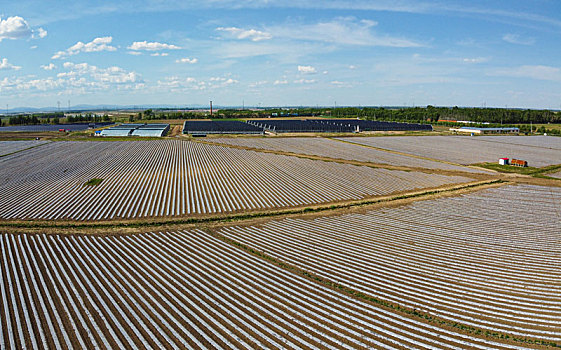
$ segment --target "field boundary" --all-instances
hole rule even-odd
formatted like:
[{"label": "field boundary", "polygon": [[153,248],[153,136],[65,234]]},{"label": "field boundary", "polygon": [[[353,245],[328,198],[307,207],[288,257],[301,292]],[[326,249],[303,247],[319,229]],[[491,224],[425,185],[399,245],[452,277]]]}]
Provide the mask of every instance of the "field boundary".
[{"label": "field boundary", "polygon": [[48,144],[53,141],[46,141],[48,142],[44,142],[37,145],[26,148],[16,151],[6,154],[0,155],[0,158],[3,157],[15,154],[21,152],[25,151],[42,146]]},{"label": "field boundary", "polygon": [[[333,138],[329,138],[330,140],[341,142],[373,149],[380,151],[386,152],[419,159],[432,161],[455,166],[471,168],[472,167],[468,165],[464,165],[452,162],[431,158],[398,151],[387,149],[374,146],[362,144],[350,141]],[[483,170],[488,170],[487,168]]]},{"label": "field boundary", "polygon": [[[110,234],[107,229],[117,229],[115,234],[123,234],[118,229],[128,231],[138,232],[138,229],[149,229],[173,226],[198,225],[217,225],[261,219],[269,219],[297,215],[337,212],[339,210],[358,208],[382,204],[395,204],[403,200],[426,199],[436,195],[453,195],[466,190],[476,190],[487,187],[504,185],[511,182],[495,178],[495,179],[472,182],[397,194],[337,203],[330,203],[311,206],[281,209],[270,211],[259,211],[231,214],[223,214],[208,216],[165,218],[155,218],[144,220],[135,219],[127,221],[115,221],[81,222],[72,221],[18,220],[0,220],[0,228],[6,232],[12,231],[35,233],[43,233],[50,229],[56,229],[58,234],[68,233],[73,234],[94,229],[104,229],[103,234]],[[66,230],[69,232],[63,232],[59,230]]]},{"label": "field boundary", "polygon": [[[190,141],[215,146],[227,147],[235,149],[252,151],[279,155],[296,157],[306,159],[345,164],[390,170],[413,171],[430,174],[451,175],[458,175],[470,177],[479,177],[483,176],[488,177],[498,173],[488,169],[455,164],[438,161],[438,162],[465,168],[479,169],[485,171],[485,173],[477,173],[466,171],[442,169],[434,169],[418,167],[414,167],[362,161],[328,157],[309,154],[273,150],[244,146],[234,145],[203,140],[192,140]],[[345,141],[341,141],[357,146],[362,146],[376,149],[377,148]],[[405,156],[433,161],[432,159],[419,157],[405,154]],[[380,151],[389,152],[393,152],[381,148]]]},{"label": "field boundary", "polygon": [[523,338],[503,333],[496,332],[442,319],[431,315],[430,313],[409,308],[400,305],[396,303],[392,303],[344,285],[338,282],[318,275],[312,272],[289,263],[269,255],[262,251],[251,247],[234,239],[226,237],[215,231],[207,231],[206,232],[216,238],[226,243],[256,257],[264,260],[290,273],[298,275],[314,283],[318,283],[331,289],[357,299],[369,302],[381,307],[423,320],[427,322],[451,328],[458,329],[466,333],[491,338],[509,341],[516,343],[545,346],[559,348],[561,345],[554,342],[535,338]]}]

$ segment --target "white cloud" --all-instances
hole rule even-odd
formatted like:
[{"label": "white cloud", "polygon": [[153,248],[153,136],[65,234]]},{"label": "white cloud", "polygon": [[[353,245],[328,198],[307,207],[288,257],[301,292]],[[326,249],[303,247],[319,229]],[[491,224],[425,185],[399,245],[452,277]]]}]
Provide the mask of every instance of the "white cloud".
[{"label": "white cloud", "polygon": [[527,78],[539,80],[561,81],[561,69],[557,67],[546,66],[542,65],[524,65],[519,67],[511,68],[505,68],[496,70],[492,72],[488,73],[488,75],[493,76],[500,76],[520,78]]},{"label": "white cloud", "polygon": [[349,88],[353,87],[353,84],[346,82],[335,80],[333,81],[331,81],[330,84],[340,88]]},{"label": "white cloud", "polygon": [[136,56],[141,55],[142,55],[142,53],[137,51],[128,51],[127,54]]},{"label": "white cloud", "polygon": [[39,47],[36,45],[34,45],[29,48],[31,49],[36,49]]},{"label": "white cloud", "polygon": [[487,62],[490,59],[483,57],[476,57],[474,58],[463,58],[463,62],[468,63],[474,63],[474,64]]},{"label": "white cloud", "polygon": [[164,57],[170,55],[167,53],[163,53],[155,52],[157,53],[153,53],[149,56],[153,56],[155,57],[160,56]]},{"label": "white cloud", "polygon": [[268,29],[275,37],[294,40],[315,41],[345,45],[372,46],[401,47],[419,47],[424,45],[409,39],[387,35],[377,34],[371,29],[376,26],[377,22],[369,20],[358,20],[353,17],[346,17],[327,22],[321,22],[313,24],[305,24],[291,23],[280,26],[269,27]]},{"label": "white cloud", "polygon": [[52,56],[52,59],[58,59],[63,58],[69,56],[75,55],[81,52],[89,52],[112,51],[116,51],[117,49],[109,44],[112,42],[112,36],[106,37],[99,37],[88,43],[78,42],[66,50],[64,51],[59,51]]},{"label": "white cloud", "polygon": [[143,42],[135,42],[126,48],[126,49],[139,51],[140,50],[150,51],[167,50],[177,50],[182,48],[180,47],[175,45],[163,43],[142,41]]},{"label": "white cloud", "polygon": [[312,79],[301,79],[297,80],[294,80],[294,83],[297,84],[309,84],[316,83],[316,80]]},{"label": "white cloud", "polygon": [[251,83],[248,86],[251,88],[253,88],[268,84],[268,81],[264,80],[260,81],[259,81]]},{"label": "white cloud", "polygon": [[315,67],[311,66],[303,66],[299,65],[297,69],[298,69],[298,72],[308,74],[312,74],[316,73],[316,71]]},{"label": "white cloud", "polygon": [[48,64],[50,65],[41,65],[40,67],[45,70],[51,70],[56,69],[56,66],[52,63]]},{"label": "white cloud", "polygon": [[273,84],[274,85],[284,85],[288,84],[288,80],[275,80]]},{"label": "white cloud", "polygon": [[47,31],[42,28],[38,28],[36,32],[33,33],[33,38],[45,38],[47,35]]},{"label": "white cloud", "polygon": [[60,73],[56,77],[72,77],[89,75],[91,77],[95,80],[100,82],[121,84],[126,83],[135,83],[141,81],[139,74],[135,72],[129,72],[119,67],[115,66],[106,68],[102,68],[84,63],[77,64],[69,62],[65,62],[62,66],[70,71],[66,72]]},{"label": "white cloud", "polygon": [[33,33],[27,22],[21,17],[17,16],[12,16],[5,19],[0,19],[0,42],[4,39],[22,39],[29,38]]},{"label": "white cloud", "polygon": [[198,59],[196,58],[180,58],[182,59],[178,59],[174,62],[179,63],[183,63],[194,64],[198,62]]},{"label": "white cloud", "polygon": [[257,41],[268,40],[272,38],[272,35],[269,33],[253,29],[249,29],[247,30],[235,27],[219,27],[215,30],[227,33],[230,36],[237,39],[248,39],[252,41]]},{"label": "white cloud", "polygon": [[17,70],[21,69],[21,66],[16,66],[10,63],[9,63],[7,58],[4,58],[0,60],[0,70]]},{"label": "white cloud", "polygon": [[163,80],[159,80],[157,84],[159,88],[167,89],[169,91],[173,92],[177,92],[189,90],[205,90],[218,88],[222,88],[239,83],[239,81],[231,78],[223,77],[211,77],[206,81],[195,78],[194,77],[180,78],[176,76],[170,76],[172,77],[167,77]]},{"label": "white cloud", "polygon": [[356,69],[357,67],[354,65],[349,65],[348,68],[352,70]]},{"label": "white cloud", "polygon": [[508,33],[510,34],[506,34],[501,38],[505,41],[509,43],[520,45],[533,45],[535,42],[535,38],[529,38],[531,37],[526,38],[519,36],[521,35],[516,34],[512,34]]}]

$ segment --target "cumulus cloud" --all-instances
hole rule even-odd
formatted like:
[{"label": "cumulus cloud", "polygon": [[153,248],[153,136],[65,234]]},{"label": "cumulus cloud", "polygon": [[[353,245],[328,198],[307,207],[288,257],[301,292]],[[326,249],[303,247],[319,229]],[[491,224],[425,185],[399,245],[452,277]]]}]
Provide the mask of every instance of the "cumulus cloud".
[{"label": "cumulus cloud", "polygon": [[234,38],[242,40],[243,39],[248,39],[252,41],[257,41],[268,40],[272,38],[272,35],[269,33],[253,29],[243,29],[236,27],[219,27],[215,30],[223,32],[227,35]]},{"label": "cumulus cloud", "polygon": [[257,81],[249,84],[247,85],[251,88],[253,88],[268,84],[268,81],[266,80],[261,80],[263,81]]},{"label": "cumulus cloud", "polygon": [[297,79],[299,80],[294,80],[294,83],[297,84],[309,84],[316,83],[316,80],[312,79]]},{"label": "cumulus cloud", "polygon": [[335,81],[331,81],[330,84],[336,87],[343,88],[349,88],[353,87],[353,83],[352,85],[351,83],[342,81],[334,80]]},{"label": "cumulus cloud", "polygon": [[488,58],[482,57],[476,57],[474,58],[463,58],[463,62],[468,63],[475,63],[473,64],[479,63],[483,63],[488,61]]},{"label": "cumulus cloud", "polygon": [[156,57],[160,56],[164,57],[170,55],[167,53],[163,53],[155,52],[157,53],[153,53],[149,55],[152,56]]},{"label": "cumulus cloud", "polygon": [[217,88],[223,88],[235,84],[239,83],[239,81],[232,78],[224,77],[212,77],[207,80],[201,80],[193,77],[181,78],[174,76],[170,76],[172,77],[167,77],[163,80],[158,80],[158,87],[168,90],[172,92],[177,92],[189,90],[205,90]]},{"label": "cumulus cloud", "polygon": [[132,55],[136,55],[134,56],[141,55],[142,55],[142,53],[137,51],[128,51],[127,54]]},{"label": "cumulus cloud", "polygon": [[195,58],[184,57],[186,58],[181,58],[177,60],[175,60],[175,63],[184,63],[193,64],[199,62],[199,60]]},{"label": "cumulus cloud", "polygon": [[308,74],[312,74],[316,73],[316,71],[315,67],[311,66],[303,66],[299,65],[297,69],[298,69],[298,72]]},{"label": "cumulus cloud", "polygon": [[181,63],[194,64],[198,62],[198,59],[196,58],[180,58],[182,59],[178,59],[174,62],[179,63]]},{"label": "cumulus cloud", "polygon": [[28,38],[32,36],[33,32],[26,21],[22,17],[16,16],[12,16],[5,19],[0,19],[0,42],[4,39],[23,39]]},{"label": "cumulus cloud", "polygon": [[532,45],[536,42],[534,38],[527,38],[523,37],[519,36],[521,35],[508,33],[504,35],[502,39],[507,42],[512,44],[523,45]]},{"label": "cumulus cloud", "polygon": [[87,63],[81,63],[77,64],[69,62],[64,62],[63,67],[69,71],[60,73],[56,76],[60,78],[65,77],[72,77],[88,75],[99,82],[114,83],[120,84],[125,83],[133,83],[141,81],[139,74],[135,72],[129,72],[120,67],[114,66],[106,68],[100,68],[94,65],[90,65]]},{"label": "cumulus cloud", "polygon": [[54,77],[42,78],[37,78],[31,75],[7,77],[0,80],[0,91],[6,95],[24,92],[29,93],[29,92],[38,91],[59,94],[71,94],[73,95],[90,93],[99,91],[118,90],[138,90],[146,87],[139,74],[135,72],[128,71],[116,66],[104,68],[84,63],[77,63],[66,62],[60,66],[61,72]]},{"label": "cumulus cloud", "polygon": [[21,66],[16,66],[10,63],[9,63],[7,58],[4,58],[0,60],[0,70],[17,70],[21,69]]},{"label": "cumulus cloud", "polygon": [[47,36],[47,31],[42,28],[38,28],[36,32],[35,30],[33,33],[33,37],[36,38],[43,38]]},{"label": "cumulus cloud", "polygon": [[273,84],[274,85],[284,85],[288,84],[288,80],[275,80]]},{"label": "cumulus cloud", "polygon": [[40,67],[45,70],[51,70],[56,69],[56,66],[52,63],[48,64],[50,65],[41,65]]},{"label": "cumulus cloud", "polygon": [[138,51],[144,50],[142,51],[149,51],[170,50],[174,50],[181,49],[181,47],[175,45],[163,43],[142,41],[143,42],[134,42],[129,46],[126,49]]},{"label": "cumulus cloud", "polygon": [[86,43],[80,42],[80,41],[64,51],[59,51],[52,56],[52,59],[58,59],[70,56],[75,55],[82,52],[89,52],[112,51],[116,51],[117,49],[109,44],[113,41],[111,36],[106,37],[100,37],[96,38],[90,42]]}]

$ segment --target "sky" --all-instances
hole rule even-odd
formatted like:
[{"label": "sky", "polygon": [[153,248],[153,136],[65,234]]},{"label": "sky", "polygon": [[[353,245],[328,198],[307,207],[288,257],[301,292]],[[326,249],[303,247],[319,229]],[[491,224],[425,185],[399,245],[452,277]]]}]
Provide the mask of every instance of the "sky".
[{"label": "sky", "polygon": [[0,107],[37,107],[79,105],[132,105],[163,104],[180,106],[212,104],[226,106],[457,106],[561,109],[561,1],[555,0],[448,0],[317,0],[202,0],[180,1],[148,0],[96,1],[21,0],[4,2],[0,8]]}]

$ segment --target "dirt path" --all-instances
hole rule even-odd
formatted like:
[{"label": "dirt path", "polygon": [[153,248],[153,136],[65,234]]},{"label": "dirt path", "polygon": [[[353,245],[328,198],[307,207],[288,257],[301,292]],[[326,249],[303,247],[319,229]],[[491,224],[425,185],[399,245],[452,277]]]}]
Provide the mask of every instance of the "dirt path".
[{"label": "dirt path", "polygon": [[[284,151],[270,150],[259,148],[226,144],[203,140],[193,140],[194,142],[243,150],[247,150],[265,153],[296,157],[306,159],[316,160],[361,166],[366,166],[374,168],[379,168],[391,170],[414,171],[432,174],[455,176],[466,176],[479,179],[485,179],[494,175],[490,170],[476,167],[472,167],[489,172],[487,173],[477,173],[465,171],[438,169],[432,169],[419,167],[403,166],[383,163],[367,162],[362,161],[328,157],[309,154],[297,153]],[[444,163],[461,167],[465,167],[466,166],[445,162],[439,161],[440,163]],[[415,158],[429,160],[433,160],[431,159],[413,156]],[[358,144],[350,143],[359,146],[364,146]],[[400,154],[396,152],[389,152],[391,153]],[[386,151],[384,149],[379,150]]]},{"label": "dirt path", "polygon": [[223,214],[204,214],[175,217],[152,218],[128,220],[111,220],[88,222],[80,222],[64,220],[58,221],[34,220],[24,220],[0,221],[0,228],[1,232],[34,233],[81,234],[106,235],[123,235],[151,231],[165,231],[192,228],[209,228],[230,225],[234,222],[240,225],[255,224],[281,217],[303,217],[312,218],[318,216],[327,216],[338,215],[352,211],[370,210],[383,207],[404,205],[415,201],[447,196],[455,196],[491,187],[500,186],[510,182],[506,182],[496,179],[481,180],[462,184],[455,184],[414,191],[404,191],[384,196],[373,196],[357,200],[323,203],[322,204],[269,210],[260,210]]},{"label": "dirt path", "polygon": [[175,125],[171,130],[168,136],[173,137],[178,137],[181,133],[182,126],[180,125]]}]

